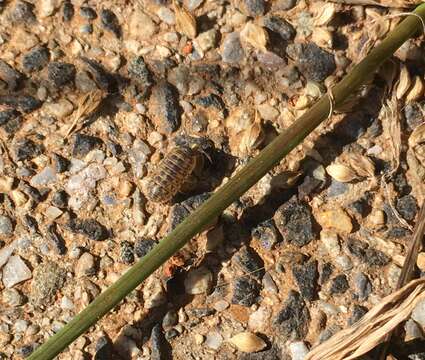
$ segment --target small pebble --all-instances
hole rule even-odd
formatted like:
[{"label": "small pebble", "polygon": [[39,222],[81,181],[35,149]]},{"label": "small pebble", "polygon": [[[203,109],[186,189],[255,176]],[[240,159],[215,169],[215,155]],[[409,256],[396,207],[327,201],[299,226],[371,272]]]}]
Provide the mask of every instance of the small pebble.
[{"label": "small pebble", "polygon": [[66,271],[57,264],[51,261],[46,261],[37,266],[34,271],[34,277],[31,284],[30,300],[33,305],[38,306],[47,306],[52,302],[56,294],[64,285],[66,277]]},{"label": "small pebble", "polygon": [[134,246],[134,251],[136,255],[136,256],[140,258],[145,256],[157,243],[156,241],[151,239],[142,238],[138,240],[137,240]]},{"label": "small pebble", "polygon": [[70,0],[65,0],[63,6],[63,19],[66,23],[67,22],[71,21],[75,13],[74,7]]},{"label": "small pebble", "polygon": [[307,333],[308,327],[310,320],[310,315],[307,307],[300,294],[292,290],[290,290],[282,309],[275,318],[273,323],[276,329],[286,338],[293,340],[298,340],[303,338]]},{"label": "small pebble", "polygon": [[299,201],[295,197],[281,206],[275,213],[274,220],[277,227],[285,241],[289,242],[301,247],[309,243],[315,236],[313,229],[313,219],[310,207],[306,204]]},{"label": "small pebble", "polygon": [[231,302],[234,304],[236,304],[248,307],[253,305],[253,304],[257,303],[261,287],[259,283],[255,280],[249,277],[240,277],[235,280],[233,286],[233,294]]},{"label": "small pebble", "polygon": [[249,247],[244,246],[242,249],[237,252],[233,258],[233,260],[237,266],[243,270],[247,274],[259,280],[263,277],[264,273],[264,263],[260,256],[253,249]]},{"label": "small pebble", "polygon": [[60,62],[50,62],[48,66],[48,77],[55,86],[59,88],[70,83],[74,81],[76,70],[74,65],[66,63]]},{"label": "small pebble", "polygon": [[152,329],[150,340],[151,340],[151,355],[150,359],[153,360],[161,360],[165,358],[167,353],[168,353],[168,349],[166,345],[168,345],[163,333],[161,330],[161,328],[160,324],[156,324]]},{"label": "small pebble", "polygon": [[102,9],[100,15],[101,23],[103,27],[104,28],[109,31],[113,33],[117,38],[121,38],[121,28],[117,17],[111,10],[107,9]]},{"label": "small pebble", "polygon": [[4,265],[2,273],[2,282],[6,288],[10,288],[19,283],[27,280],[32,277],[32,272],[25,263],[20,256],[16,255],[14,256],[10,256],[8,262]]},{"label": "small pebble", "polygon": [[302,342],[294,342],[289,345],[289,347],[291,355],[291,360],[303,360],[308,353],[309,351],[307,346],[306,343]]},{"label": "small pebble", "polygon": [[25,160],[29,160],[41,154],[42,152],[42,147],[31,140],[29,139],[20,139],[15,142],[14,149],[14,155],[16,160],[20,161]]},{"label": "small pebble", "polygon": [[13,289],[6,289],[2,291],[2,301],[6,304],[11,307],[17,307],[23,305],[26,301],[26,297],[17,290],[12,288]]},{"label": "small pebble", "polygon": [[86,156],[89,152],[100,147],[102,144],[102,140],[96,137],[82,134],[77,134],[74,138],[74,143],[72,151],[73,156],[78,157],[82,157]]},{"label": "small pebble", "polygon": [[107,229],[95,219],[86,219],[82,220],[76,219],[71,219],[68,224],[69,229],[75,233],[79,233],[87,237],[92,240],[99,241],[107,239],[109,236]]},{"label": "small pebble", "polygon": [[332,54],[322,49],[313,43],[308,43],[304,44],[291,45],[291,49],[287,51],[291,57],[296,58],[297,67],[306,78],[305,79],[319,82],[323,81],[336,70],[336,66],[334,58]]},{"label": "small pebble", "polygon": [[317,265],[318,267],[318,262],[314,260],[292,268],[292,272],[296,282],[300,290],[301,295],[306,299],[310,301],[316,297],[316,292],[317,282],[319,275]]},{"label": "small pebble", "polygon": [[81,255],[81,256],[78,260],[75,267],[75,273],[77,277],[90,276],[94,275],[96,272],[96,266],[95,259],[93,255],[87,252]]},{"label": "small pebble", "polygon": [[122,241],[120,244],[120,254],[121,262],[125,264],[132,264],[134,261],[134,251],[133,244],[128,241]]},{"label": "small pebble", "polygon": [[162,321],[162,327],[165,329],[167,329],[177,325],[178,321],[178,318],[177,313],[173,310],[169,310],[165,315]]},{"label": "small pebble", "polygon": [[248,14],[248,15],[253,16],[253,17],[262,15],[265,13],[266,5],[266,4],[265,0],[244,0],[244,2],[245,8]]},{"label": "small pebble", "polygon": [[6,236],[10,236],[13,235],[14,229],[14,227],[11,219],[10,218],[10,217],[4,215],[0,215],[0,235]]},{"label": "small pebble", "polygon": [[218,350],[222,344],[223,342],[223,338],[221,334],[215,331],[211,331],[207,333],[204,344],[209,348],[213,350]]},{"label": "small pebble", "polygon": [[86,6],[81,6],[80,9],[80,15],[84,18],[89,20],[93,20],[97,18],[97,14],[95,10],[93,8]]},{"label": "small pebble", "polygon": [[358,272],[354,277],[354,281],[357,295],[358,295],[359,300],[364,301],[362,300],[366,300],[372,291],[372,285],[368,277],[364,273]]},{"label": "small pebble", "polygon": [[36,47],[36,48],[32,50],[24,56],[22,64],[24,68],[27,72],[31,72],[38,71],[45,67],[48,64],[49,60],[49,50],[44,47]]},{"label": "small pebble", "polygon": [[278,16],[268,16],[263,19],[264,26],[274,32],[278,33],[283,40],[286,41],[292,40],[295,36],[296,32],[293,26],[288,22],[284,19]]},{"label": "small pebble", "polygon": [[369,265],[374,266],[383,266],[387,264],[390,260],[384,253],[379,250],[372,248],[366,243],[359,240],[349,239],[347,246],[350,253],[357,257],[361,260]]},{"label": "small pebble", "polygon": [[361,319],[368,311],[368,309],[362,306],[356,305],[354,305],[352,313],[348,321],[348,325],[350,326],[352,325]]},{"label": "small pebble", "polygon": [[245,57],[245,53],[242,47],[239,34],[240,33],[234,32],[227,35],[224,40],[222,54],[222,60],[227,63],[238,63],[242,61]]},{"label": "small pebble", "polygon": [[51,199],[51,203],[55,206],[62,209],[66,208],[68,204],[68,199],[69,197],[67,193],[63,190],[59,190],[55,192],[54,192]]},{"label": "small pebble", "polygon": [[322,228],[327,229],[331,229],[339,233],[346,234],[351,233],[353,228],[352,221],[345,211],[340,208],[335,208],[335,209],[324,211],[317,213],[316,218],[317,222],[321,225]]},{"label": "small pebble", "polygon": [[279,10],[289,10],[293,8],[297,3],[298,0],[276,0],[273,4],[274,9]]},{"label": "small pebble", "polygon": [[176,131],[180,126],[181,121],[180,117],[181,117],[177,91],[171,84],[165,81],[161,81],[153,88],[151,97],[150,98],[150,111],[155,119],[159,131],[168,134]]},{"label": "small pebble", "polygon": [[406,195],[398,199],[397,198],[396,207],[401,216],[406,220],[410,221],[414,220],[415,217],[418,209],[417,204],[417,203],[414,197],[410,195]]},{"label": "small pebble", "polygon": [[185,290],[187,294],[195,295],[204,293],[209,291],[212,285],[212,280],[213,280],[211,271],[207,269],[202,267],[203,268],[194,269],[189,272],[184,282]]},{"label": "small pebble", "polygon": [[54,170],[51,167],[47,166],[30,180],[31,187],[32,186],[37,187],[46,186],[52,184],[54,184],[57,180],[56,174]]},{"label": "small pebble", "polygon": [[330,290],[331,294],[342,294],[346,292],[349,288],[349,284],[345,275],[337,275],[332,281],[331,287]]}]

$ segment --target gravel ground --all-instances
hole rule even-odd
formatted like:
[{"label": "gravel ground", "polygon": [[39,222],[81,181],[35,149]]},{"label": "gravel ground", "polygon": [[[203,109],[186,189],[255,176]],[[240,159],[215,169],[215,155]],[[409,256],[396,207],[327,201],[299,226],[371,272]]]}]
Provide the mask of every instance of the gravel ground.
[{"label": "gravel ground", "polygon": [[[301,0],[186,0],[182,3],[164,0],[114,1],[74,0],[0,1],[0,360],[26,357],[94,299],[252,157],[290,125],[400,20],[384,17],[388,9]],[[371,307],[395,288],[421,197],[425,177],[424,74],[424,48],[418,40],[408,41],[372,80],[286,158],[213,223],[62,354],[57,359],[302,359],[309,349],[361,318]],[[188,178],[176,174],[178,193],[165,203],[155,203],[149,193],[162,158],[185,144],[196,144],[199,148],[181,162],[194,168]],[[425,321],[425,304],[420,304],[405,327],[407,339],[421,337]],[[418,255],[419,272],[425,271],[425,253]]]}]

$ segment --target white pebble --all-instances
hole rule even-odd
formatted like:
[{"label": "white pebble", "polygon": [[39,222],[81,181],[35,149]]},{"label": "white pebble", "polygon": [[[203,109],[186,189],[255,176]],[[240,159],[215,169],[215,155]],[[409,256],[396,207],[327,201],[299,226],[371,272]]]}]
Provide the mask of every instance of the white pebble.
[{"label": "white pebble", "polygon": [[290,344],[289,347],[291,354],[292,360],[303,360],[309,351],[305,343],[301,341],[299,342],[295,342]]},{"label": "white pebble", "polygon": [[32,273],[23,260],[18,256],[11,256],[6,264],[3,269],[3,276],[2,280],[5,287],[10,288],[19,283],[29,279],[32,277]]}]

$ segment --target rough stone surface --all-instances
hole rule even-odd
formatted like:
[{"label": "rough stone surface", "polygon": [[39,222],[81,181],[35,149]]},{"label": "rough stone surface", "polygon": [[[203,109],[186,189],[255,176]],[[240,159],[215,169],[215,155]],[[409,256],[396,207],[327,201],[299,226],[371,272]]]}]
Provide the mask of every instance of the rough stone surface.
[{"label": "rough stone surface", "polygon": [[281,334],[282,335],[291,340],[303,339],[307,333],[310,317],[307,307],[300,294],[292,290],[291,289],[282,309],[274,320],[274,325]]},{"label": "rough stone surface", "polygon": [[296,282],[300,290],[301,295],[306,299],[310,301],[316,297],[316,292],[317,282],[319,275],[317,266],[318,266],[317,261],[313,260],[299,266],[293,267],[292,272]]},{"label": "rough stone surface", "polygon": [[3,269],[2,282],[6,288],[10,288],[17,284],[30,279],[32,275],[31,271],[25,263],[20,256],[14,255],[16,256],[10,256],[8,262],[4,265]]},{"label": "rough stone surface", "polygon": [[289,242],[301,247],[309,243],[314,238],[313,225],[313,220],[310,209],[308,205],[293,198],[278,209],[274,217],[274,221],[284,240],[285,241]]},{"label": "rough stone surface", "polygon": [[178,100],[178,94],[173,86],[169,82],[163,81],[154,86],[150,100],[151,113],[157,121],[158,129],[162,132],[168,134],[176,131],[180,126],[181,121],[180,106]]},{"label": "rough stone surface", "polygon": [[234,281],[233,288],[232,304],[238,304],[244,306],[251,306],[257,302],[261,287],[259,283],[255,280],[249,277],[240,277]]},{"label": "rough stone surface", "polygon": [[47,306],[53,301],[56,294],[64,285],[66,277],[66,271],[57,264],[51,261],[46,261],[38,266],[34,271],[33,278],[31,285],[30,302],[36,306]]},{"label": "rough stone surface", "polygon": [[317,46],[316,44],[312,43],[307,43],[309,44],[297,45],[295,49],[295,57],[297,60],[297,66],[301,72],[308,80],[317,81],[322,81],[324,80],[335,71],[336,67],[335,61],[333,55]]}]

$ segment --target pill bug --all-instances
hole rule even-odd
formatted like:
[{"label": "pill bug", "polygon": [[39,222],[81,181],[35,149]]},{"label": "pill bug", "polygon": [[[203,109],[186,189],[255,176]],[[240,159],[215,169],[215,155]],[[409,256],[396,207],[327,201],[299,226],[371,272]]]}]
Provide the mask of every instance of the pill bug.
[{"label": "pill bug", "polygon": [[199,155],[198,146],[194,145],[190,146],[186,145],[175,145],[159,163],[156,170],[150,175],[144,187],[144,193],[147,199],[153,202],[164,203],[170,200],[177,193],[188,178],[194,169]]}]

